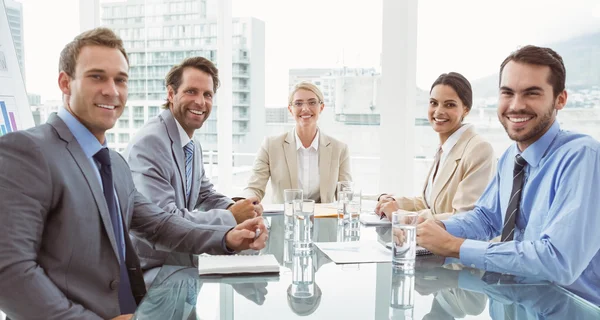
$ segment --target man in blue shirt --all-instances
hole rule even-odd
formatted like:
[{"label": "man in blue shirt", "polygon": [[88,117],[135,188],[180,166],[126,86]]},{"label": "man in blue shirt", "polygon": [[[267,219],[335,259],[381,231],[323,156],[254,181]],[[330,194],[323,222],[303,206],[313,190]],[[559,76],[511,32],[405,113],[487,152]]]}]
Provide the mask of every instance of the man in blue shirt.
[{"label": "man in blue shirt", "polygon": [[[551,49],[532,46],[526,46],[510,54],[501,65],[498,110],[499,119],[511,139],[517,142],[507,149],[498,162],[498,171],[473,210],[457,215],[446,221],[430,220],[420,223],[417,229],[417,242],[434,253],[442,256],[459,258],[463,264],[489,271],[544,278],[562,286],[600,306],[600,238],[597,231],[600,221],[598,202],[600,198],[600,143],[589,136],[561,130],[556,118],[557,111],[565,107],[568,98],[565,89],[565,68],[561,57]],[[500,235],[501,243],[486,242]]]}]

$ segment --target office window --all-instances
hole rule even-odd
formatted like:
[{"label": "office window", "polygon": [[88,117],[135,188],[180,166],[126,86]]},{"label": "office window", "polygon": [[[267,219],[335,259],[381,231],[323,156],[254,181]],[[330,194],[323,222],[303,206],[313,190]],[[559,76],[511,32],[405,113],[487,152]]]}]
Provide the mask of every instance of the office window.
[{"label": "office window", "polygon": [[130,139],[130,135],[127,133],[119,133],[118,137],[119,139],[119,143],[128,143]]},{"label": "office window", "polygon": [[129,118],[123,118],[123,115],[118,121],[118,127],[121,128],[128,128],[129,126]]},{"label": "office window", "polygon": [[149,106],[148,109],[148,118],[152,118],[158,115],[159,111],[159,107],[157,106]]},{"label": "office window", "polygon": [[144,117],[144,107],[142,106],[137,106],[133,107],[133,118],[136,119],[143,119]]}]

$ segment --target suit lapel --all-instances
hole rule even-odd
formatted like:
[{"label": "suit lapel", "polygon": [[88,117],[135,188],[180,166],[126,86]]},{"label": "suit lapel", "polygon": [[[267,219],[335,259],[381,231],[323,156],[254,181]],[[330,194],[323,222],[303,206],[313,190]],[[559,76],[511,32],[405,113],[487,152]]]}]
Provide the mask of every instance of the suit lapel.
[{"label": "suit lapel", "polygon": [[429,207],[433,208],[441,191],[446,186],[456,170],[458,166],[459,160],[461,159],[468,142],[473,136],[474,132],[472,128],[469,128],[463,133],[458,141],[454,146],[448,155],[441,169],[438,173],[433,184],[431,194],[432,203]]},{"label": "suit lapel", "polygon": [[329,137],[320,132],[319,143],[319,179],[320,195],[321,199],[329,199],[328,194],[329,193],[331,184],[330,177],[332,170],[331,166],[332,164],[331,158],[332,156],[332,149]]},{"label": "suit lapel", "polygon": [[129,191],[124,187],[128,185],[126,176],[128,176],[127,168],[122,167],[118,165],[122,160],[116,152],[112,151],[110,152],[111,158],[114,186],[117,194],[121,215],[123,218],[124,222],[123,226],[126,233],[128,232],[129,228],[129,213],[130,209],[128,205],[129,195]]},{"label": "suit lapel", "polygon": [[423,198],[425,201],[426,205],[430,208],[434,207],[426,201],[427,197],[426,196],[427,188],[429,181],[429,179],[435,166],[435,159],[426,177],[425,182],[423,188]]},{"label": "suit lapel", "polygon": [[298,188],[298,180],[297,157],[296,144],[294,130],[293,128],[288,134],[283,144],[284,153],[288,167],[290,178],[290,187],[294,189]]},{"label": "suit lapel", "polygon": [[109,212],[101,185],[96,175],[95,170],[86,156],[81,147],[71,132],[63,121],[59,117],[52,113],[47,122],[54,127],[61,139],[67,142],[67,149],[82,173],[94,198],[97,207],[100,213],[101,219],[114,252],[117,259],[119,259],[117,245]]},{"label": "suit lapel", "polygon": [[179,186],[182,188],[183,192],[182,198],[184,199],[184,204],[187,204],[189,199],[187,199],[186,192],[185,160],[185,156],[183,148],[181,145],[181,141],[178,128],[177,127],[176,120],[169,109],[162,112],[159,116],[164,122],[167,130],[167,133],[171,141],[171,146],[173,155],[175,159],[175,163],[179,172],[181,185]]}]

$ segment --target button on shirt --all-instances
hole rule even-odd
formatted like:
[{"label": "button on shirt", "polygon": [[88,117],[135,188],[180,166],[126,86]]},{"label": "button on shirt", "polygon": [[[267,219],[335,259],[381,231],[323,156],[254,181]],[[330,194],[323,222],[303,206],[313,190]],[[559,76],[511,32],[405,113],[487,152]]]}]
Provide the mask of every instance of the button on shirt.
[{"label": "button on shirt", "polygon": [[[99,169],[101,165],[92,157],[101,149],[107,147],[106,140],[104,144],[100,144],[97,138],[70,113],[66,109],[61,107],[57,113],[58,117],[62,119],[73,135],[82,149],[89,162],[95,170],[93,170],[98,180],[99,186],[104,191]],[[119,221],[122,221],[121,215],[122,215],[116,191],[114,191],[119,217]],[[126,256],[125,251],[125,244],[123,239],[119,245],[124,257]],[[123,225],[121,229],[125,228]]]},{"label": "button on shirt", "polygon": [[[600,282],[600,238],[598,234],[600,215],[598,204],[600,197],[600,143],[589,136],[561,130],[556,120],[549,130],[539,139],[521,153],[515,143],[503,154],[498,163],[498,173],[486,189],[473,210],[443,221],[448,232],[460,238],[475,239],[465,241],[460,249],[460,259],[463,264],[490,271],[521,276],[540,277],[554,282],[562,286],[595,304],[600,306],[600,292],[597,287]],[[525,178],[519,215],[516,219],[514,241],[491,243],[477,240],[489,240],[502,233],[503,221],[511,193],[514,158],[518,152],[528,163],[525,169]]]},{"label": "button on shirt", "polygon": [[[436,178],[444,165],[448,155],[459,140],[463,133],[467,130],[473,126],[470,124],[464,124],[447,139],[441,147],[442,151],[437,173]],[[428,178],[428,182],[426,187],[425,194],[427,204],[431,207],[433,206],[431,195],[432,187],[435,180],[433,176],[435,169],[430,171],[431,172]]]},{"label": "button on shirt", "polygon": [[298,188],[303,190],[304,198],[320,201],[320,191],[319,182],[320,178],[319,171],[319,156],[318,152],[319,144],[319,132],[317,129],[317,133],[311,144],[308,148],[305,148],[296,132],[295,131],[297,153],[298,175]]}]

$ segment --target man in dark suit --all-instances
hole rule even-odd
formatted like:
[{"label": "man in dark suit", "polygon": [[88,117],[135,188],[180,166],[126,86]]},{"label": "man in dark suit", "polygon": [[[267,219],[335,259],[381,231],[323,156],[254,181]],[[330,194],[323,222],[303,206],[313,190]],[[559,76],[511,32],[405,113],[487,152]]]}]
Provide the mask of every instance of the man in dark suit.
[{"label": "man in dark suit", "polygon": [[[105,131],[113,127],[122,112],[127,100],[128,60],[120,39],[109,29],[99,28],[82,33],[64,48],[60,58],[58,83],[63,95],[64,107],[44,125],[0,137],[0,309],[13,319],[129,319],[146,291],[136,254],[127,235],[130,231],[156,249],[194,253],[231,253],[245,249],[262,249],[268,234],[260,217],[248,220],[235,227],[197,224],[167,213],[147,200],[135,189],[129,168],[122,156],[106,148]],[[260,236],[256,237],[255,230],[260,230]]]}]

